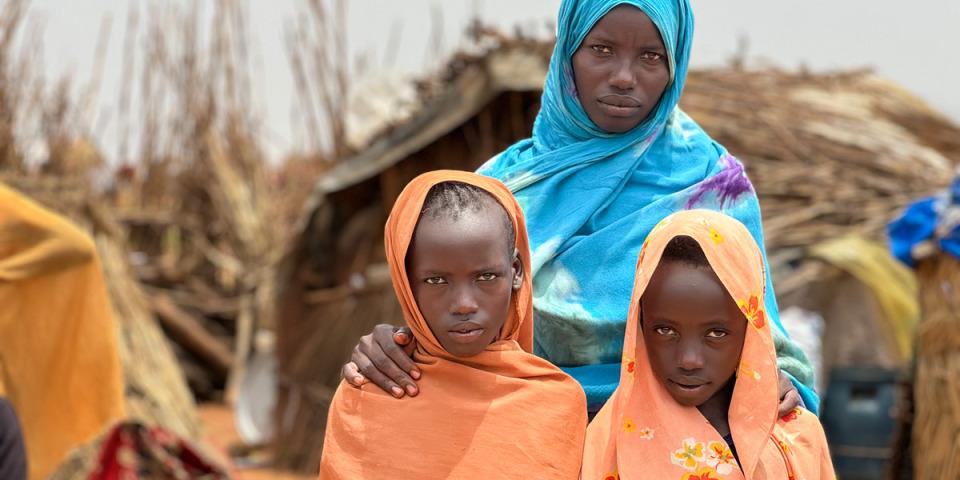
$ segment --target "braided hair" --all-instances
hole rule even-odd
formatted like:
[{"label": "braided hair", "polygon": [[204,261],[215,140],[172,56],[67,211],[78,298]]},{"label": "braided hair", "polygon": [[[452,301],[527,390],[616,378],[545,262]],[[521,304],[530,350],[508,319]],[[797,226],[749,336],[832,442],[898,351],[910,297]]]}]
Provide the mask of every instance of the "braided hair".
[{"label": "braided hair", "polygon": [[460,182],[449,181],[435,184],[428,193],[423,205],[420,216],[422,218],[428,215],[433,219],[442,218],[457,219],[466,212],[479,212],[486,208],[495,208],[500,212],[505,229],[508,234],[507,242],[508,254],[512,259],[514,253],[516,233],[511,220],[505,209],[491,194],[476,186]]}]

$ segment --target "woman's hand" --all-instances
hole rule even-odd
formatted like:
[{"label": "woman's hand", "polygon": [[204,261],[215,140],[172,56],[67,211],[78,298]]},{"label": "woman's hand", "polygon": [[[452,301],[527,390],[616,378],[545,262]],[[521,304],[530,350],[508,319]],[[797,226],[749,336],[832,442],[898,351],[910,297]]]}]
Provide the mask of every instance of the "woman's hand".
[{"label": "woman's hand", "polygon": [[390,393],[397,398],[401,398],[406,394],[413,396],[418,395],[418,389],[414,380],[420,378],[420,372],[410,357],[416,344],[410,328],[381,324],[374,327],[372,333],[362,337],[352,353],[350,361],[342,367],[342,377],[355,387],[359,387],[369,380],[383,390]]},{"label": "woman's hand", "polygon": [[793,384],[789,377],[782,371],[778,371],[779,381],[779,396],[780,400],[778,418],[785,416],[799,406],[801,402],[801,398],[799,392]]}]

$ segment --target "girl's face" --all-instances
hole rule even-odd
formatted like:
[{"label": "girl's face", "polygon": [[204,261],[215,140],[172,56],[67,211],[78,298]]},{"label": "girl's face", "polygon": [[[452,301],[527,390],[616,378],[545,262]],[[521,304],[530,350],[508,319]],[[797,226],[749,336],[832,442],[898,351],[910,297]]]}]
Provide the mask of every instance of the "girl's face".
[{"label": "girl's face", "polygon": [[669,82],[669,72],[666,49],[656,26],[642,10],[629,5],[622,5],[614,8],[597,22],[574,54],[572,60],[575,82],[580,102],[589,118],[602,130],[613,133],[623,133],[639,125],[655,108]]},{"label": "girl's face", "polygon": [[685,406],[700,406],[720,391],[732,378],[738,366],[746,332],[747,320],[712,269],[690,265],[679,261],[665,261],[657,267],[641,300],[641,329],[653,372],[677,402]]},{"label": "girl's face", "polygon": [[520,288],[523,274],[521,261],[514,247],[506,245],[509,234],[503,220],[505,213],[499,205],[492,201],[479,211],[464,211],[458,217],[425,215],[419,220],[408,255],[408,277],[418,308],[434,335],[446,351],[458,357],[467,357],[479,354],[497,338],[510,312],[512,293]]}]

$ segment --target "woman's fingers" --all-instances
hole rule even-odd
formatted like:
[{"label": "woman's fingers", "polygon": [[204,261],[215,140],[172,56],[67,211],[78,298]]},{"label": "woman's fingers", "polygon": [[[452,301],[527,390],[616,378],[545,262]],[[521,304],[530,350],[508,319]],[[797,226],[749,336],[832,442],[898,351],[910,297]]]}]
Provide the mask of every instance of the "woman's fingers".
[{"label": "woman's fingers", "polygon": [[343,365],[341,374],[343,378],[347,380],[352,385],[356,387],[362,386],[366,381],[365,377],[359,373],[359,369],[356,363],[351,361]]},{"label": "woman's fingers", "polygon": [[801,398],[798,391],[794,389],[786,394],[782,399],[778,411],[779,411],[778,418],[782,417],[788,414],[799,406],[801,401]]},{"label": "woman's fingers", "polygon": [[412,396],[418,395],[419,391],[413,378],[407,372],[415,370],[415,366],[412,360],[402,347],[398,346],[393,339],[393,331],[388,338],[378,338],[375,333],[374,338],[378,348],[372,348],[369,358],[378,371],[400,386],[408,394]]},{"label": "woman's fingers", "polygon": [[[420,373],[407,352],[395,342],[394,335],[399,330],[395,327],[386,324],[376,326],[371,334],[363,336],[353,352],[351,359],[360,375],[376,385],[383,390],[399,398],[405,395],[416,396],[419,392],[416,383],[409,372],[414,372],[418,379]],[[409,329],[401,330],[398,339],[406,342],[409,346],[414,343],[412,334]],[[351,383],[356,385],[357,375],[345,365],[342,371],[345,375],[352,375]]]},{"label": "woman's fingers", "polygon": [[378,370],[372,360],[362,353],[356,352],[356,354],[352,360],[357,366],[363,376],[383,390],[398,398],[404,397],[404,391],[400,386]]},{"label": "woman's fingers", "polygon": [[384,345],[384,349],[401,369],[406,372],[415,380],[420,379],[420,372],[411,358],[412,354],[416,347],[416,342],[411,330],[407,327],[393,328],[392,339],[395,345],[401,346],[402,356],[395,356],[395,351],[388,350]]},{"label": "woman's fingers", "polygon": [[801,398],[798,391],[788,376],[783,371],[779,371],[779,386],[780,402],[778,410],[778,418],[786,415],[799,406],[801,402]]}]

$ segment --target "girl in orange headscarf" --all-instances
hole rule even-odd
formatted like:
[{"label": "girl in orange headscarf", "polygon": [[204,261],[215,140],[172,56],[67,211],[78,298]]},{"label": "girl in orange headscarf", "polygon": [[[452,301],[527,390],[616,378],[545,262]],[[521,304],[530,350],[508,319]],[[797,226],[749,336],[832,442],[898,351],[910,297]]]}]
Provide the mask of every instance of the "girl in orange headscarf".
[{"label": "girl in orange headscarf", "polygon": [[763,302],[765,281],[762,253],[746,228],[735,219],[713,211],[693,210],[672,214],[653,229],[640,252],[626,332],[619,388],[588,427],[582,478],[586,480],[643,479],[713,480],[724,479],[835,479],[823,430],[816,416],[800,407],[778,420],[778,386],[776,354]]},{"label": "girl in orange headscarf", "polygon": [[320,474],[322,479],[355,478],[425,479],[430,478],[503,478],[578,479],[586,420],[585,396],[578,384],[561,370],[532,353],[532,315],[529,247],[522,211],[506,187],[497,180],[467,172],[439,171],[420,175],[407,186],[397,200],[385,227],[385,244],[394,287],[417,344],[413,357],[424,374],[416,399],[395,399],[371,383],[359,389],[341,383],[330,408]]}]

